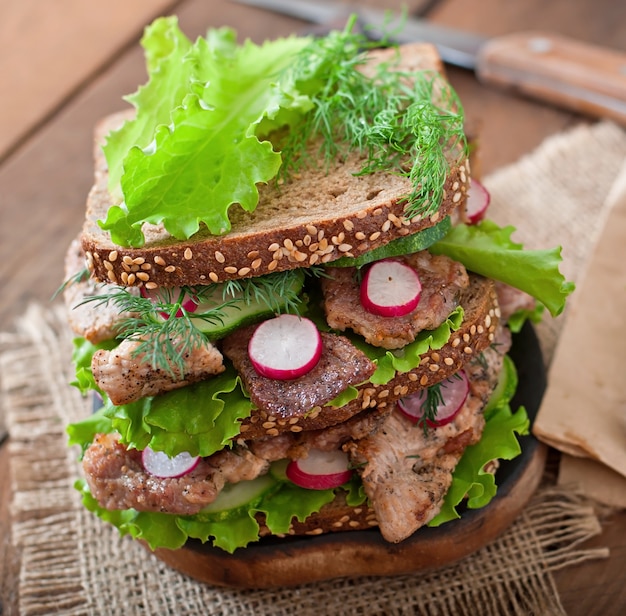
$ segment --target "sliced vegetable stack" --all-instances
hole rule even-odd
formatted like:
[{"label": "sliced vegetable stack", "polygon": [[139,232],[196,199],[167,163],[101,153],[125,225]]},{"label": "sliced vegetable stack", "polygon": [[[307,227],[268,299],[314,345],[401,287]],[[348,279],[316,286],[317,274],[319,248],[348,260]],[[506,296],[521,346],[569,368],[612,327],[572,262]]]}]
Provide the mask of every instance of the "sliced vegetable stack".
[{"label": "sliced vegetable stack", "polygon": [[508,355],[511,330],[546,309],[557,316],[573,287],[559,273],[560,249],[528,251],[511,239],[513,228],[500,228],[487,218],[490,194],[471,176],[460,101],[444,78],[433,47],[418,45],[380,50],[355,31],[353,18],[344,29],[319,38],[297,37],[239,45],[230,29],[213,30],[193,43],[182,34],[175,18],[157,19],[143,35],[150,80],[128,99],[135,110],[108,119],[104,151],[97,154],[97,173],[81,238],[68,251],[66,297],[69,321],[75,333],[76,387],[102,398],[102,409],[68,428],[71,444],[81,446],[84,478],[77,483],[88,509],[149,546],[176,549],[195,539],[233,553],[270,535],[317,534],[375,527],[389,543],[404,541],[425,524],[434,526],[458,517],[462,507],[485,507],[496,493],[494,477],[484,472],[486,463],[519,455],[518,435],[528,432],[526,411],[509,407],[517,376]]}]

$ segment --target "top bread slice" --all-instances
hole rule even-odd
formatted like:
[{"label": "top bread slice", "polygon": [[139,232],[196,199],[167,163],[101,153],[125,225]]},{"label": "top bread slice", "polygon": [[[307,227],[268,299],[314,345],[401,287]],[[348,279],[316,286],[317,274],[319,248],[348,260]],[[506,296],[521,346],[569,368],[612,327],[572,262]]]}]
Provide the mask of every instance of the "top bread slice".
[{"label": "top bread slice", "polygon": [[[299,175],[279,186],[274,183],[259,186],[259,202],[255,211],[250,213],[235,205],[229,209],[232,229],[224,235],[211,235],[204,227],[187,241],[173,239],[161,225],[144,224],[146,243],[140,248],[121,247],[111,242],[109,234],[100,228],[97,221],[105,218],[112,201],[107,187],[108,177],[106,163],[101,147],[107,134],[130,116],[125,112],[106,117],[97,127],[95,138],[95,183],[88,197],[86,217],[81,239],[89,270],[95,279],[124,286],[167,287],[208,284],[330,262],[344,256],[356,256],[434,225],[464,203],[470,179],[469,162],[460,146],[452,147],[447,153],[450,169],[444,185],[444,197],[437,212],[431,216],[409,218],[404,215],[405,199],[412,187],[408,179],[391,172],[356,175],[363,163],[363,155],[356,151],[329,166],[325,163],[308,167]],[[435,47],[427,44],[412,44],[401,47],[399,67],[404,70],[444,71]],[[383,50],[374,55],[378,61],[388,58],[395,50]]]}]

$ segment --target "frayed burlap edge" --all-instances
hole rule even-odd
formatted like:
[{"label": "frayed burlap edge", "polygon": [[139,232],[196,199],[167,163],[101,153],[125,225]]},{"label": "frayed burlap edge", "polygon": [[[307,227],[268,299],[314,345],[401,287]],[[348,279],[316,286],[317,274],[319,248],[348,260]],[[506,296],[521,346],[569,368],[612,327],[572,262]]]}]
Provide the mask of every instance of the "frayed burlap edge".
[{"label": "frayed burlap edge", "polygon": [[63,309],[32,305],[18,324],[17,333],[0,337],[0,364],[5,411],[10,434],[13,526],[11,538],[21,558],[18,593],[20,614],[27,616],[43,614],[151,614],[264,615],[319,614],[320,604],[330,614],[420,614],[504,616],[518,614],[563,614],[551,572],[566,566],[607,555],[606,549],[586,549],[580,544],[602,530],[591,506],[575,493],[554,488],[541,490],[513,526],[499,539],[459,563],[431,572],[390,578],[344,579],[280,590],[248,591],[214,588],[196,582],[168,568],[132,540],[119,537],[116,531],[85,511],[72,484],[78,475],[77,451],[66,446],[65,426],[90,412],[76,390],[67,386],[70,345]]}]

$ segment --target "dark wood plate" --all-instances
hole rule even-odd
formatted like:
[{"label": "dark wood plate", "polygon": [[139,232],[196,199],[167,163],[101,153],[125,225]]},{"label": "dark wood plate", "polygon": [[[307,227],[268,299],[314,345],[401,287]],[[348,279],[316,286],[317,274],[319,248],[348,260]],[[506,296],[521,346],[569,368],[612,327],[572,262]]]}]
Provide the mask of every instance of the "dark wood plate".
[{"label": "dark wood plate", "polygon": [[[375,576],[396,575],[431,569],[460,560],[490,542],[503,533],[521,512],[538,486],[544,469],[547,448],[532,436],[521,437],[523,453],[512,461],[503,462],[497,472],[498,493],[489,505],[483,509],[465,511],[461,518],[436,528],[422,528],[410,538],[398,544],[388,544],[376,529],[333,533],[316,537],[270,538],[230,554],[206,544],[190,540],[184,548],[177,550],[157,549],[154,555],[168,565],[200,581],[213,585],[237,588],[260,588],[283,587],[348,576]],[[527,323],[520,333],[515,335],[511,355],[518,369],[519,387],[512,406],[524,405],[532,421],[536,415],[546,386],[546,375],[538,339],[531,325]]]}]

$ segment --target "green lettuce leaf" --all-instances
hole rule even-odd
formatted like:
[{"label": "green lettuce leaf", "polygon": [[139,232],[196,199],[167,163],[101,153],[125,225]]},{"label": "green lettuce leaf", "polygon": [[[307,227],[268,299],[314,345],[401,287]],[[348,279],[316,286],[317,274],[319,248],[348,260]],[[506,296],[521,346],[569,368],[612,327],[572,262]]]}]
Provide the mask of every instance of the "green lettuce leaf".
[{"label": "green lettuce leaf", "polygon": [[445,238],[431,246],[430,251],[434,254],[444,254],[464,264],[467,269],[490,278],[506,283],[531,295],[544,305],[554,317],[560,314],[564,308],[567,296],[573,292],[575,284],[567,282],[559,270],[561,259],[561,247],[545,250],[525,250],[522,245],[511,240],[511,235],[515,229],[510,226],[502,228],[492,221],[486,219],[477,225],[458,224],[452,228]]},{"label": "green lettuce leaf", "polygon": [[139,512],[133,509],[123,510],[108,510],[100,507],[91,494],[85,481],[81,479],[75,482],[75,487],[82,493],[82,502],[86,509],[94,513],[104,521],[116,527],[122,536],[129,535],[135,539],[145,541],[153,550],[160,546],[171,549],[177,549],[183,546],[188,539],[188,535],[179,527],[179,516],[162,513],[153,513]]},{"label": "green lettuce leaf", "polygon": [[178,518],[178,523],[181,529],[191,538],[198,539],[204,543],[209,541],[212,545],[232,554],[237,548],[246,546],[259,540],[259,525],[254,516],[254,511],[250,511],[239,516],[221,521],[205,521],[196,517]]},{"label": "green lettuce leaf", "polygon": [[94,344],[81,337],[77,337],[73,339],[72,361],[75,367],[75,378],[70,384],[78,388],[82,394],[86,394],[90,390],[100,391],[91,372],[91,363],[93,355],[99,349],[111,350],[117,346],[119,342],[115,340],[110,340]]},{"label": "green lettuce leaf", "polygon": [[157,450],[167,452],[171,457],[185,450],[192,455],[208,456],[228,446],[240,431],[239,421],[249,416],[253,406],[244,391],[239,377],[232,366],[213,378],[156,396],[143,398],[138,401],[118,406],[112,404],[105,393],[99,391],[91,373],[91,357],[98,348],[112,348],[117,344],[114,340],[97,346],[79,338],[74,341],[74,359],[76,371],[76,381],[84,394],[91,390],[98,391],[103,399],[103,406],[98,412],[66,427],[70,445],[79,445],[84,450],[93,440],[95,434],[117,431],[126,447],[142,450],[148,445]]},{"label": "green lettuce leaf", "polygon": [[285,481],[281,486],[281,490],[257,506],[258,511],[265,513],[267,527],[275,534],[282,534],[288,532],[291,521],[294,517],[303,522],[309,515],[320,510],[323,505],[332,501],[335,496],[335,490],[307,490]]},{"label": "green lettuce leaf", "polygon": [[145,148],[152,142],[156,127],[160,125],[168,125],[170,121],[170,111],[181,103],[188,91],[189,83],[193,73],[193,64],[184,60],[191,47],[190,41],[178,28],[176,17],[156,19],[145,31],[141,41],[145,54],[146,65],[150,79],[148,83],[138,89],[135,93],[124,98],[138,110],[135,117],[125,123],[123,127],[108,134],[104,150],[108,167],[110,192],[118,201],[122,200],[120,182],[124,169],[124,159],[129,150],[135,146]]},{"label": "green lettuce leaf", "polygon": [[453,481],[440,513],[428,525],[437,527],[442,523],[462,517],[455,508],[467,498],[467,508],[474,509],[485,507],[497,493],[497,488],[494,474],[484,471],[484,466],[493,459],[510,460],[521,454],[521,447],[516,435],[528,434],[529,422],[526,410],[522,406],[514,414],[508,406],[497,408],[487,423],[480,442],[467,448],[453,473]]},{"label": "green lettuce leaf", "polygon": [[455,469],[451,486],[446,496],[440,512],[428,525],[438,526],[445,522],[460,518],[457,508],[464,500],[467,507],[473,509],[485,507],[497,493],[497,488],[494,475],[484,470],[486,464],[496,459],[510,460],[521,454],[521,447],[517,436],[529,434],[529,420],[525,409],[521,407],[514,412],[510,408],[510,401],[515,392],[518,382],[516,369],[511,359],[506,357],[498,386],[494,391],[488,404],[485,409],[486,424],[480,441],[466,449]]},{"label": "green lettuce leaf", "polygon": [[545,306],[542,304],[538,303],[533,310],[521,309],[516,311],[507,319],[507,326],[512,333],[519,333],[527,320],[535,324],[536,324],[542,321]]},{"label": "green lettuce leaf", "polygon": [[75,445],[79,445],[83,453],[86,449],[93,441],[96,434],[103,433],[109,433],[113,431],[112,424],[110,418],[106,416],[102,407],[98,411],[78,422],[68,425],[66,429],[68,436],[68,443],[70,446]]},{"label": "green lettuce leaf", "polygon": [[[149,82],[128,100],[136,106],[136,118],[111,136],[104,151],[111,170],[111,190],[115,192],[120,181],[124,202],[111,207],[100,226],[109,232],[114,243],[139,247],[145,240],[141,227],[144,222],[162,223],[170,234],[179,239],[186,239],[198,231],[203,222],[212,234],[222,234],[230,230],[228,208],[236,203],[249,212],[254,210],[258,201],[257,185],[276,177],[282,158],[269,141],[260,141],[256,127],[267,117],[277,126],[290,120],[291,114],[308,110],[310,102],[296,91],[286,91],[277,81],[277,76],[310,41],[306,37],[278,39],[259,46],[249,41],[239,46],[231,29],[211,30],[206,38],[200,38],[192,45],[180,31],[175,18],[161,18],[148,29],[142,41],[148,57]],[[287,79],[283,84],[294,87]]]},{"label": "green lettuce leaf", "polygon": [[228,446],[240,431],[239,421],[249,416],[252,406],[242,388],[240,379],[232,367],[211,379],[125,405],[115,406],[107,402],[103,412],[110,420],[112,429],[120,433],[122,442],[131,448],[142,449],[149,445],[153,449],[167,452],[170,457],[187,450],[191,455],[208,456]]},{"label": "green lettuce leaf", "polygon": [[[277,481],[277,488],[270,491],[256,507],[241,511],[223,520],[214,520],[202,513],[191,516],[184,516],[152,512],[139,512],[133,509],[110,511],[100,507],[91,494],[85,480],[78,480],[74,485],[81,493],[84,506],[103,520],[117,528],[121,535],[129,535],[136,539],[144,540],[153,550],[160,547],[171,549],[177,549],[183,546],[188,538],[198,539],[231,553],[259,540],[259,525],[255,518],[255,513],[264,512],[266,519],[266,524],[273,534],[286,534],[293,518],[303,521],[312,514],[319,511],[323,505],[332,501],[335,496],[335,490],[307,490],[285,481]],[[366,498],[353,480],[340,489],[347,491],[346,498],[351,505],[356,506],[364,502]]]},{"label": "green lettuce leaf", "polygon": [[[120,532],[145,541],[154,549],[160,547],[175,549],[182,546],[188,538],[195,538],[231,553],[258,540],[259,526],[255,518],[256,512],[264,513],[268,528],[275,534],[286,533],[293,518],[304,520],[334,498],[334,490],[306,490],[279,478],[280,474],[275,477],[278,488],[268,490],[261,500],[248,510],[244,508],[223,520],[208,519],[207,515],[200,513],[193,516],[180,516],[167,514],[139,512],[133,510],[109,511],[100,507],[90,494],[84,481],[77,482],[77,487],[82,493],[85,506],[105,521],[117,527]],[[466,449],[454,472],[452,484],[439,514],[428,525],[437,526],[460,517],[457,509],[462,502],[469,508],[480,508],[488,505],[497,492],[494,476],[484,471],[485,464],[495,459],[511,460],[522,452],[517,436],[529,433],[529,419],[523,407],[512,413],[510,402],[517,384],[517,374],[512,361],[507,356],[500,381],[485,410],[486,425],[480,442]],[[361,482],[355,478],[340,489],[346,490],[346,500],[352,507],[364,503],[366,498]],[[86,431],[90,422],[98,421],[90,417],[86,423],[73,427],[76,442],[88,436],[80,431]]]},{"label": "green lettuce leaf", "polygon": [[428,351],[442,348],[448,341],[452,333],[461,326],[464,316],[464,309],[460,306],[452,311],[446,320],[434,330],[421,331],[414,341],[397,351],[393,352],[367,344],[363,339],[355,336],[350,338],[354,345],[359,348],[378,365],[370,380],[373,384],[378,385],[385,384],[395,377],[397,372],[404,373],[414,369],[420,364],[420,356]]}]

